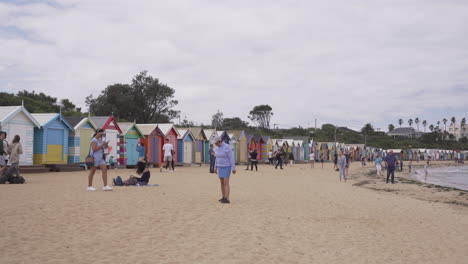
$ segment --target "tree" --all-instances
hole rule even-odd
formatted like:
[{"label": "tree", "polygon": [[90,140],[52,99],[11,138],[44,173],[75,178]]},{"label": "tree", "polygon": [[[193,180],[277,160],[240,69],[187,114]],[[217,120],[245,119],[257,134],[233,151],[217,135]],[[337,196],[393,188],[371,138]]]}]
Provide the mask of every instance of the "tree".
[{"label": "tree", "polygon": [[256,124],[261,128],[269,129],[270,128],[270,124],[271,116],[273,115],[272,110],[272,108],[268,105],[259,105],[252,108],[254,109],[249,112],[249,114],[248,118]]},{"label": "tree", "polygon": [[370,135],[374,133],[375,131],[373,127],[370,123],[368,123],[361,129],[361,133],[365,135]]},{"label": "tree", "polygon": [[417,118],[416,117],[414,121],[417,126],[417,130],[419,131],[419,125],[420,121],[418,117]]},{"label": "tree", "polygon": [[451,120],[452,125],[454,129],[454,133],[455,131],[456,118],[454,117],[452,117]]},{"label": "tree", "polygon": [[424,128],[424,132],[426,132],[427,121],[425,119],[424,121],[423,119],[422,124]]},{"label": "tree", "polygon": [[460,122],[461,128],[459,129],[463,129],[465,127],[466,123],[466,119],[464,116],[461,120],[461,124]]},{"label": "tree", "polygon": [[0,106],[16,106],[21,105],[24,101],[24,105],[27,110],[32,113],[58,113],[62,107],[62,115],[82,115],[81,109],[76,107],[69,99],[64,99],[57,103],[57,98],[49,96],[43,93],[36,93],[35,91],[29,92],[24,90],[17,93],[16,95],[2,92],[0,92]]},{"label": "tree", "polygon": [[445,130],[448,130],[446,128],[446,124],[448,120],[447,120],[445,117],[442,121],[445,127]]},{"label": "tree", "polygon": [[222,125],[221,127],[226,130],[237,129],[241,129],[248,128],[248,123],[242,120],[238,117],[235,117],[231,118],[225,118],[222,123]]},{"label": "tree", "polygon": [[440,127],[440,121],[437,121],[437,127]]},{"label": "tree", "polygon": [[434,131],[434,125],[431,124],[429,127],[429,129],[432,131],[430,132]]},{"label": "tree", "polygon": [[223,123],[223,113],[218,110],[212,117],[211,126],[216,129],[217,128],[222,127]]},{"label": "tree", "polygon": [[403,119],[399,119],[398,122],[400,126],[400,129],[403,123]]},{"label": "tree", "polygon": [[110,85],[102,91],[100,95],[96,98],[91,95],[86,98],[86,103],[89,108],[89,111],[96,115],[108,115],[113,114],[119,120],[135,121],[139,123],[168,123],[173,119],[179,117],[179,111],[172,110],[179,102],[174,99],[175,90],[167,85],[160,83],[158,79],[147,74],[147,71],[142,71],[133,78],[131,84],[118,84]]},{"label": "tree", "polygon": [[389,124],[388,126],[388,130],[389,132],[394,130],[395,128],[396,127],[392,124]]},{"label": "tree", "polygon": [[409,119],[408,122],[409,125],[412,129],[413,119]]},{"label": "tree", "polygon": [[187,118],[187,116],[185,116],[181,123],[179,125],[182,127],[194,127],[195,125],[196,124],[192,121],[189,121]]}]

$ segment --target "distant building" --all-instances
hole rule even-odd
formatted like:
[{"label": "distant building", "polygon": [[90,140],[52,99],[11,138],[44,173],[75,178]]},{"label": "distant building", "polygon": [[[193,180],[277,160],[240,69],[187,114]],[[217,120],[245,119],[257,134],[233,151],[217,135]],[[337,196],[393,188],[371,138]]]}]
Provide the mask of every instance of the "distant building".
[{"label": "distant building", "polygon": [[393,130],[388,132],[387,135],[390,136],[395,136],[408,137],[417,138],[421,137],[424,133],[415,129],[411,127],[403,127],[401,128],[396,128]]},{"label": "distant building", "polygon": [[468,126],[466,125],[465,124],[462,128],[460,124],[457,124],[453,125],[453,124],[449,126],[448,131],[449,133],[454,135],[456,139],[457,140],[458,140],[464,137],[468,137]]}]

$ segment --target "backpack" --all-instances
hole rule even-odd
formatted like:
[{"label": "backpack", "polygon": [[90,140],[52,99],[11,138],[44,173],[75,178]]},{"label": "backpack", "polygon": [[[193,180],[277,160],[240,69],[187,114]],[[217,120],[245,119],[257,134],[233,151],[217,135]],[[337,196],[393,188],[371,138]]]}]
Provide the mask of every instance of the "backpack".
[{"label": "backpack", "polygon": [[114,180],[114,184],[117,186],[122,186],[124,185],[121,177],[119,176],[117,176]]},{"label": "backpack", "polygon": [[25,179],[21,176],[16,176],[18,177],[10,177],[8,180],[10,184],[23,184],[25,183]]}]

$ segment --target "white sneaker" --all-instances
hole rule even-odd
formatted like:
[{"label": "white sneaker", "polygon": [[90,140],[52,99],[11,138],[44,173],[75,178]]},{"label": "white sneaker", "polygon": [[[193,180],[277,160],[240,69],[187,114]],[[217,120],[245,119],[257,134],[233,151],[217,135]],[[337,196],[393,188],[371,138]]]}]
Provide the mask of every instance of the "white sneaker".
[{"label": "white sneaker", "polygon": [[169,170],[170,173],[173,173],[175,171]]},{"label": "white sneaker", "polygon": [[97,189],[91,186],[87,188],[87,191],[96,191]]},{"label": "white sneaker", "polygon": [[109,191],[113,190],[113,188],[109,186],[105,186],[105,188],[104,186],[102,190],[105,191]]}]

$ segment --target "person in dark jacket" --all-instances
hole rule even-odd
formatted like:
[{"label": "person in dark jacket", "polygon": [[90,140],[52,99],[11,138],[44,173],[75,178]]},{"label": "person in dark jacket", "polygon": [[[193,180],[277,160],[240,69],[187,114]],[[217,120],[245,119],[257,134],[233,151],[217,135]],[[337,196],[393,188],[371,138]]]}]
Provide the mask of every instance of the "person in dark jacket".
[{"label": "person in dark jacket", "polygon": [[209,151],[210,161],[210,167],[209,171],[210,173],[214,173],[215,168],[216,154],[215,156],[214,145],[212,144],[211,143]]},{"label": "person in dark jacket", "polygon": [[394,183],[394,178],[395,168],[397,163],[397,159],[394,155],[392,150],[390,150],[385,159],[385,161],[387,168],[387,176],[386,183],[388,183],[391,175],[391,181],[393,185]]},{"label": "person in dark jacket", "polygon": [[258,167],[257,166],[258,163],[257,158],[257,154],[258,154],[256,150],[255,149],[251,152],[250,153],[250,159],[251,171],[253,171],[253,168],[255,165],[256,171],[258,171]]},{"label": "person in dark jacket", "polygon": [[276,154],[275,159],[276,157],[277,163],[275,167],[276,170],[279,165],[281,170],[282,168],[283,170],[283,159],[285,155],[285,153],[283,149],[284,148],[279,148],[281,149],[277,151]]}]

